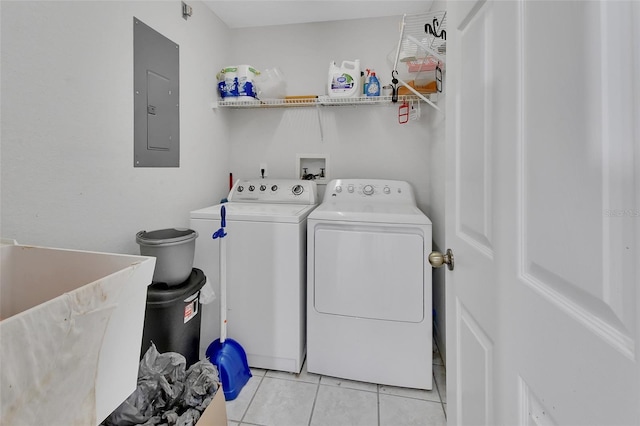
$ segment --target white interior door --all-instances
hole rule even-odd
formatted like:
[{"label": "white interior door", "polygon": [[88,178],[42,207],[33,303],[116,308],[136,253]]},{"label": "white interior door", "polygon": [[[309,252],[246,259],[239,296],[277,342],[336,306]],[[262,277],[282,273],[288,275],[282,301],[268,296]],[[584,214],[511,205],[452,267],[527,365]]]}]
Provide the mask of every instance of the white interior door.
[{"label": "white interior door", "polygon": [[494,404],[496,356],[495,349],[501,345],[499,338],[499,288],[495,273],[496,253],[496,208],[493,165],[496,152],[495,130],[495,85],[496,73],[504,71],[508,57],[495,54],[494,49],[502,50],[500,44],[512,42],[497,36],[498,27],[495,14],[496,4],[479,2],[448,2],[447,67],[447,114],[446,245],[454,250],[455,268],[446,275],[447,355],[447,415],[449,424],[495,424]]},{"label": "white interior door", "polygon": [[450,424],[640,424],[640,119],[640,4],[636,2],[606,2],[479,1],[449,3],[447,139],[447,244],[455,253],[455,270],[447,274],[447,355],[448,417]]}]

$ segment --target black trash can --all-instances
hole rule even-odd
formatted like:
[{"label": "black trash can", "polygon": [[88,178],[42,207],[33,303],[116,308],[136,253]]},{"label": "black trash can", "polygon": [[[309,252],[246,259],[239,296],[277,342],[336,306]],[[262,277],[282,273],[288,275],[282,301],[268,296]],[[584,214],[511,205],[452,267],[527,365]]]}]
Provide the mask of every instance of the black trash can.
[{"label": "black trash can", "polygon": [[186,359],[186,368],[199,360],[200,329],[201,325],[200,302],[200,290],[206,282],[206,277],[200,269],[193,268],[189,278],[182,284],[175,286],[169,286],[164,283],[156,283],[148,286],[141,353],[140,358],[144,355],[153,342],[160,353],[169,352],[176,352],[182,354]]}]

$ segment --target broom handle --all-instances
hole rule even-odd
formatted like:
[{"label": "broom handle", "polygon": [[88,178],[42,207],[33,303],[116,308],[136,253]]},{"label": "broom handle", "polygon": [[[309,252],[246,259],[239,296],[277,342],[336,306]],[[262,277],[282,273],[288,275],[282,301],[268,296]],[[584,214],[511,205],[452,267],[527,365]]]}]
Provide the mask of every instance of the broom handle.
[{"label": "broom handle", "polygon": [[226,257],[226,242],[224,238],[220,238],[220,276],[221,310],[221,331],[220,342],[223,343],[225,342],[227,335],[227,301],[226,288],[227,284]]},{"label": "broom handle", "polygon": [[220,241],[219,252],[220,282],[220,286],[221,300],[220,305],[221,331],[220,342],[224,343],[227,336],[227,290],[226,286],[227,286],[226,242],[224,238],[226,235],[224,229],[226,225],[226,209],[223,204],[220,211],[221,219],[221,226],[218,237]]}]

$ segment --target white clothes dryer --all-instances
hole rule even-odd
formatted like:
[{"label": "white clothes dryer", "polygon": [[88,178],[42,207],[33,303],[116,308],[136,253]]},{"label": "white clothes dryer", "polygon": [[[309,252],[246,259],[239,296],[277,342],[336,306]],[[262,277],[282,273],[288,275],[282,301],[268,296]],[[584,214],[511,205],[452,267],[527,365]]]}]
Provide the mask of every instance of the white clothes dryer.
[{"label": "white clothes dryer", "polygon": [[[306,223],[308,214],[317,206],[317,184],[312,181],[275,179],[238,180],[232,188],[224,205],[226,210],[227,296],[227,331],[229,337],[239,342],[246,352],[249,365],[253,367],[300,373],[306,350]],[[221,226],[220,210],[222,203],[191,212],[190,227],[199,233],[194,256],[194,266],[203,270],[213,285],[214,291],[219,295],[219,240],[211,237]],[[202,358],[208,345],[220,336],[219,302],[203,306],[200,353]]]},{"label": "white clothes dryer", "polygon": [[418,207],[410,184],[402,181],[363,179],[332,180],[327,186],[323,201],[308,217],[307,230],[307,286],[307,368],[309,372],[367,382],[422,389],[432,389],[432,301],[431,268],[426,259],[432,248],[432,223]]}]

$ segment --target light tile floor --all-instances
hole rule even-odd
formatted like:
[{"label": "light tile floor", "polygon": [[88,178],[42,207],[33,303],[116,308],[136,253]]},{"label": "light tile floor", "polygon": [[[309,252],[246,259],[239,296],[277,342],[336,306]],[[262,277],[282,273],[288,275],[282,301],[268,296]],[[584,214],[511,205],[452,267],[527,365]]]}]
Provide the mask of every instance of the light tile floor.
[{"label": "light tile floor", "polygon": [[270,370],[251,369],[252,377],[235,400],[226,402],[227,414],[230,426],[248,425],[271,426],[427,426],[446,425],[446,376],[444,363],[434,343],[433,363],[434,381],[433,390],[429,391],[395,387],[347,380],[308,373],[305,364],[300,375]]}]

